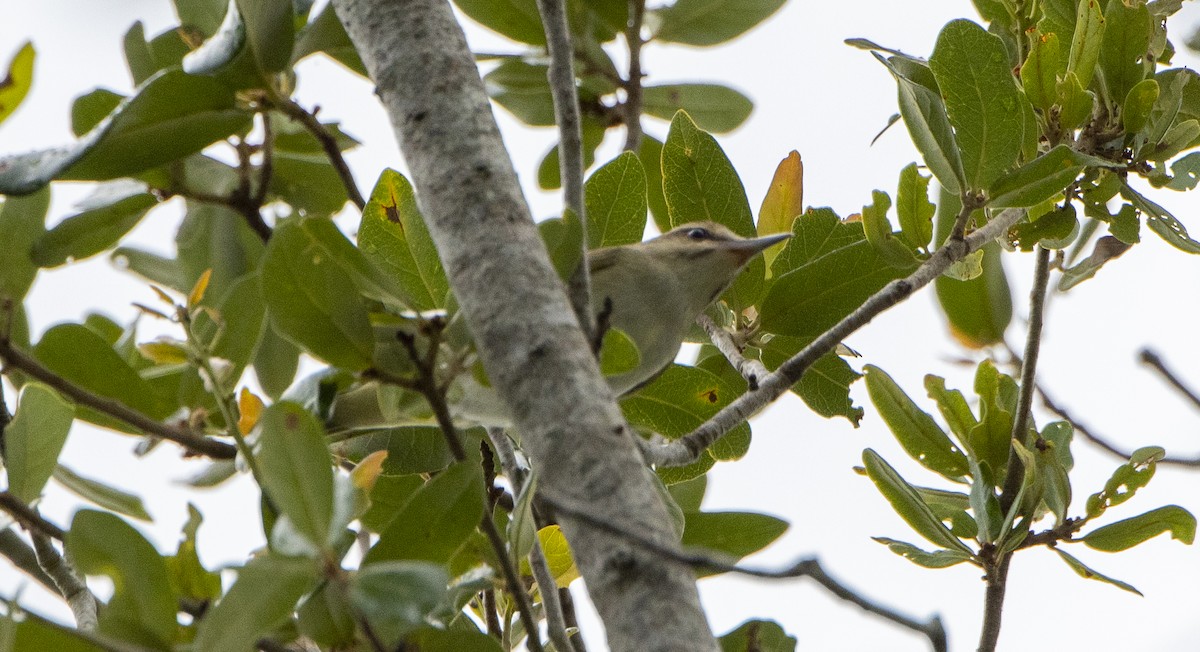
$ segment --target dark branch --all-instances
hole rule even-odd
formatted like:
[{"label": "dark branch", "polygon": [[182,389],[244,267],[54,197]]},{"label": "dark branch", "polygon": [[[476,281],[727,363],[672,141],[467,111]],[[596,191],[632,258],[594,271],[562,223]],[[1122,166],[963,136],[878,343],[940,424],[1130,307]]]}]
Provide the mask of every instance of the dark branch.
[{"label": "dark branch", "polygon": [[187,430],[159,422],[115,400],[97,395],[63,378],[42,365],[34,358],[13,346],[7,338],[0,338],[0,358],[7,367],[18,369],[32,377],[49,385],[80,404],[98,411],[155,436],[178,443],[194,454],[207,456],[216,459],[233,459],[236,455],[236,448],[232,445],[199,435]]},{"label": "dark branch", "polygon": [[290,118],[299,122],[319,143],[343,183],[349,200],[357,206],[360,211],[365,208],[366,202],[355,182],[351,171],[334,137],[329,131],[316,117],[316,111],[310,112],[289,98],[277,102],[274,106]]},{"label": "dark branch", "polygon": [[1140,361],[1157,371],[1168,383],[1174,387],[1190,401],[1195,407],[1200,408],[1200,394],[1198,394],[1184,383],[1179,377],[1166,367],[1165,364],[1157,353],[1147,348],[1140,350],[1139,357]]},{"label": "dark branch", "polygon": [[586,507],[568,499],[539,492],[540,498],[553,509],[576,517],[664,558],[686,564],[698,570],[728,572],[768,579],[786,579],[807,577],[812,579],[835,595],[891,622],[927,635],[935,652],[945,652],[947,648],[946,634],[939,617],[935,616],[928,621],[921,622],[866,598],[829,576],[816,558],[803,558],[786,567],[775,569],[766,569],[743,566],[698,552],[683,550],[662,544],[637,532],[626,530],[617,525],[599,517]]},{"label": "dark branch", "polygon": [[624,104],[624,121],[626,128],[626,141],[624,147],[626,151],[639,151],[643,134],[641,126],[641,114],[643,106],[643,96],[641,58],[641,49],[645,42],[641,34],[644,20],[645,0],[628,0],[628,16],[625,34],[626,43],[629,50],[629,61],[627,79],[623,82],[626,96]]},{"label": "dark branch", "polygon": [[0,509],[8,514],[29,531],[47,536],[62,541],[65,537],[65,531],[55,524],[45,519],[36,511],[8,491],[2,491],[0,495]]}]

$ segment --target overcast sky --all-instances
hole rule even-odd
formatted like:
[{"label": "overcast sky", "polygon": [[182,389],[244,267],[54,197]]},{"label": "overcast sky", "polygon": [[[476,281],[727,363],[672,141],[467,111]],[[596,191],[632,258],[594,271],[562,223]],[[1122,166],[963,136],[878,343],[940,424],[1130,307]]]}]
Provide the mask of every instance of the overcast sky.
[{"label": "overcast sky", "polygon": [[[777,162],[795,148],[805,160],[805,202],[847,214],[858,211],[875,187],[894,193],[899,169],[917,157],[904,129],[892,129],[871,146],[871,140],[896,110],[894,82],[869,54],[841,44],[847,37],[862,37],[924,57],[942,25],[953,17],[976,17],[967,0],[806,2],[793,0],[771,20],[731,44],[709,49],[649,46],[642,57],[649,82],[704,81],[733,85],[756,101],[754,113],[740,130],[717,137],[743,178],[752,207],[757,209]],[[783,564],[799,556],[818,555],[831,573],[871,597],[922,618],[940,612],[955,650],[974,649],[981,617],[983,583],[970,565],[937,571],[916,568],[869,539],[875,535],[920,542],[864,478],[852,472],[866,446],[876,449],[914,483],[936,482],[905,457],[870,406],[861,428],[815,416],[796,399],[787,396],[754,423],[754,444],[743,462],[721,464],[711,474],[706,509],[737,509],[772,513],[791,522],[790,532],[752,562],[761,565]],[[1144,231],[1144,242],[1070,293],[1050,298],[1040,378],[1061,402],[1126,449],[1156,443],[1181,456],[1200,451],[1200,417],[1135,360],[1140,347],[1151,346],[1196,386],[1200,386],[1200,348],[1196,336],[1199,262]],[[1200,582],[1200,554],[1164,536],[1118,556],[1070,548],[1095,569],[1136,585],[1146,598],[1078,578],[1048,550],[1020,553],[1012,564],[1001,649],[1194,650],[1200,629],[1195,613],[1195,588]],[[46,0],[36,3],[0,2],[0,59],[6,60],[26,38],[39,50],[33,90],[23,106],[0,129],[0,155],[68,143],[70,100],[98,85],[127,93],[131,84],[123,62],[120,37],[136,19],[157,35],[175,20],[168,0]],[[130,456],[131,439],[77,424],[62,460],[79,472],[143,494],[155,523],[137,525],[164,551],[174,550],[190,499],[205,512],[199,548],[207,565],[237,564],[263,543],[257,522],[258,494],[244,477],[219,489],[184,495],[174,482],[198,468],[166,444],[142,460]],[[751,617],[775,618],[810,650],[926,650],[925,640],[869,617],[803,581],[768,581],[721,577],[701,581],[701,593],[715,631],[722,633]],[[946,376],[951,387],[969,390],[973,365],[984,354],[963,350],[950,340],[930,292],[923,292],[847,340],[866,362],[882,367],[921,403],[926,372]],[[364,193],[384,166],[402,167],[395,141],[368,83],[320,56],[301,65],[298,97],[365,143],[349,159]],[[124,323],[134,318],[131,302],[153,300],[144,282],[119,273],[102,257],[39,275],[28,305],[35,335],[54,323],[100,310]],[[500,108],[496,114],[536,215],[549,217],[562,204],[559,196],[535,190],[536,166],[555,138],[550,130],[526,130]],[[1200,512],[1200,473],[1163,468],[1148,488],[1111,515],[1121,519],[1172,502]],[[1086,443],[1075,444],[1075,514],[1087,495],[1100,489],[1118,461]],[[1033,256],[1006,255],[1017,315],[1008,342],[1020,349]],[[0,563],[0,596],[9,598],[26,585],[22,602],[46,614],[69,620],[67,609]],[[138,245],[170,254],[178,210],[159,208],[130,237]],[[79,501],[51,483],[41,509],[48,517],[65,526]],[[1196,198],[1156,192],[1155,197],[1200,236]],[[55,186],[52,221],[67,215],[87,186]],[[1178,45],[1200,21],[1200,11],[1190,4],[1171,24]],[[468,37],[478,50],[516,49],[472,24]],[[599,160],[615,156],[620,140],[614,131]],[[667,124],[650,119],[646,130],[662,138]],[[348,210],[338,222],[351,231],[357,218]],[[1175,64],[1196,66],[1196,59],[1181,51]],[[868,402],[861,383],[853,391],[860,405]],[[164,327],[145,323],[147,340]]]}]

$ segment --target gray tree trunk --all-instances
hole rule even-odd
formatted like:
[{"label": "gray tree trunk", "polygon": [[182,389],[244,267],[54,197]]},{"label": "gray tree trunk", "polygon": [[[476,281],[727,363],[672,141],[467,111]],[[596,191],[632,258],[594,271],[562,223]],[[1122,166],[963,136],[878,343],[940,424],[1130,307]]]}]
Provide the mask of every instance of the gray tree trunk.
[{"label": "gray tree trunk", "polygon": [[[420,205],[489,377],[510,409],[545,493],[592,506],[595,517],[674,546],[667,511],[646,473],[629,429],[601,375],[539,237],[502,142],[474,60],[447,0],[335,0],[335,8],[373,79],[412,174]],[[643,550],[585,520],[560,513],[560,522],[591,596],[605,624],[612,650],[700,652],[717,649],[699,602],[692,569]]]}]

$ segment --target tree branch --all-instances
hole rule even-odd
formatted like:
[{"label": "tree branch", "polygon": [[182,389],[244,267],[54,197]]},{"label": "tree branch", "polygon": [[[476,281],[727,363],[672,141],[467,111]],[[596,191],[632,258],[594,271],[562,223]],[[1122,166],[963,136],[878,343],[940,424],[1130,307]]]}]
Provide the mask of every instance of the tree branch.
[{"label": "tree branch", "polygon": [[336,140],[326,127],[316,117],[316,110],[310,113],[293,100],[289,98],[280,98],[272,104],[288,117],[299,122],[318,142],[327,156],[342,182],[349,199],[360,211],[365,208],[366,202],[354,180],[353,175],[338,146]]},{"label": "tree branch", "polygon": [[[1030,442],[1028,433],[1032,400],[1036,385],[1036,371],[1039,356],[1050,267],[1050,251],[1039,246],[1037,250],[1033,286],[1030,293],[1029,319],[1024,353],[1022,358],[1017,410],[1009,440],[1028,447]],[[993,652],[996,648],[1000,632],[1007,577],[1012,557],[1012,552],[996,551],[996,556],[985,555],[985,579],[986,583],[984,613],[978,650],[982,652]],[[1019,493],[1024,477],[1024,470],[1014,444],[1010,444],[1010,452],[1000,497],[1000,505],[1002,513],[1009,513]]]},{"label": "tree branch", "polygon": [[[1063,419],[1071,423],[1075,432],[1102,449],[1125,461],[1129,459],[1133,451],[1124,450],[1111,443],[1108,439],[1096,433],[1066,409],[1052,399],[1047,393],[1044,388],[1039,385],[1037,390],[1041,397],[1043,406],[1048,410]],[[1192,457],[1167,456],[1156,463],[1160,465],[1173,465],[1191,468],[1200,468],[1200,456]]]},{"label": "tree branch", "polygon": [[660,466],[683,466],[691,463],[706,449],[728,432],[786,392],[816,360],[836,347],[842,340],[868,323],[875,317],[906,299],[919,289],[930,283],[953,264],[1004,233],[1024,215],[1024,210],[1007,209],[994,217],[985,225],[963,239],[950,238],[908,277],[890,283],[870,297],[857,309],[832,327],[762,380],[757,391],[747,391],[690,434],[667,444],[657,445],[641,442],[643,454],[649,463]]},{"label": "tree branch", "polygon": [[31,535],[39,565],[53,580],[58,591],[70,607],[78,628],[84,631],[95,631],[98,626],[97,600],[74,568],[55,548],[47,535],[34,531]]},{"label": "tree branch", "polygon": [[683,550],[673,545],[665,545],[648,538],[637,532],[624,529],[617,524],[606,521],[594,515],[586,506],[561,497],[548,496],[544,491],[538,495],[557,512],[568,513],[590,521],[598,527],[623,538],[661,557],[681,562],[699,570],[727,572],[768,579],[787,579],[809,577],[838,598],[853,603],[867,611],[906,628],[925,634],[936,652],[947,652],[947,638],[939,616],[935,616],[928,621],[922,622],[866,598],[828,575],[816,558],[802,558],[787,566],[776,569],[767,569],[744,566],[716,558],[703,553]]},{"label": "tree branch", "polygon": [[746,380],[750,391],[758,390],[759,380],[768,376],[770,372],[761,361],[745,357],[741,348],[733,339],[732,334],[718,325],[706,314],[701,314],[695,319],[709,337],[711,342],[726,359]]},{"label": "tree branch", "polygon": [[563,0],[536,0],[546,35],[550,61],[548,76],[560,139],[559,148],[559,164],[565,204],[578,218],[582,226],[582,256],[568,283],[568,290],[573,308],[585,333],[591,336],[596,332],[595,321],[591,305],[591,284],[586,255],[589,248],[586,210],[583,187],[584,168],[581,117],[573,62],[574,58],[570,30]]},{"label": "tree branch", "polygon": [[1171,385],[1187,398],[1195,407],[1200,408],[1200,395],[1185,384],[1179,377],[1166,367],[1160,356],[1149,348],[1143,348],[1139,354],[1139,360],[1157,371]]},{"label": "tree branch", "polygon": [[[412,175],[423,214],[485,370],[510,412],[543,489],[579,498],[599,514],[665,542],[674,539],[666,507],[645,472],[632,435],[599,369],[533,222],[494,119],[478,68],[447,0],[334,0],[334,7],[376,85]],[[606,630],[609,645],[615,652],[678,649],[696,652],[718,649],[700,605],[692,569],[645,552],[577,517],[559,520]]]},{"label": "tree branch", "polygon": [[65,530],[41,516],[37,511],[26,504],[8,491],[1,491],[0,496],[0,509],[9,515],[24,527],[31,532],[38,533],[61,541],[65,539]]},{"label": "tree branch", "polygon": [[236,455],[236,448],[230,444],[195,434],[182,428],[161,423],[115,400],[97,395],[63,378],[39,363],[36,359],[17,348],[6,338],[0,338],[0,358],[6,366],[21,370],[28,375],[49,385],[80,404],[98,411],[160,438],[176,442],[193,454],[206,456],[216,459],[233,459]]},{"label": "tree branch", "polygon": [[12,528],[0,529],[0,554],[9,560],[13,566],[28,575],[48,590],[55,593],[58,589],[53,579],[40,567],[35,550]]},{"label": "tree branch", "polygon": [[626,43],[629,50],[628,75],[623,85],[626,95],[623,107],[625,115],[626,139],[624,151],[639,151],[643,134],[641,126],[641,114],[643,107],[643,96],[641,58],[641,49],[645,42],[641,36],[645,9],[645,0],[628,0],[628,16],[625,34]]}]

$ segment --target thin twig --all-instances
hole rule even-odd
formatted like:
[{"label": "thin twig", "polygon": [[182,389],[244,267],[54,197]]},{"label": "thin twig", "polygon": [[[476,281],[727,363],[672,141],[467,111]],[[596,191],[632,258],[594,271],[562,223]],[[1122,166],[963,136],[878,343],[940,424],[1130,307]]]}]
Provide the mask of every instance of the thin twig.
[{"label": "thin twig", "polygon": [[[562,604],[559,599],[557,582],[554,577],[539,540],[535,538],[529,557],[530,566],[539,588],[546,617],[548,634],[556,649],[567,652],[577,649],[567,631],[567,626]],[[519,495],[523,488],[524,474],[517,464],[515,452],[511,447],[511,441],[502,429],[488,428],[488,434],[501,462],[501,466],[512,485],[513,495]]]},{"label": "thin twig", "polygon": [[559,134],[559,164],[565,204],[578,218],[582,226],[582,256],[568,283],[571,303],[585,334],[592,338],[596,329],[591,303],[591,283],[586,254],[589,248],[586,210],[583,187],[584,168],[581,117],[573,61],[574,57],[569,25],[563,0],[536,0],[546,35],[550,60],[548,76]]},{"label": "thin twig", "polygon": [[624,109],[624,121],[626,128],[626,140],[623,150],[637,152],[640,147],[643,134],[641,126],[641,114],[643,106],[643,96],[641,58],[641,49],[645,42],[641,35],[645,9],[645,0],[628,0],[628,15],[625,33],[625,38],[629,53],[628,75],[624,83],[625,96]]},{"label": "thin twig", "polygon": [[37,531],[30,533],[39,565],[53,580],[60,594],[67,603],[73,613],[78,629],[85,631],[94,631],[98,628],[97,600],[74,568],[56,549],[48,536]]},{"label": "thin twig", "polygon": [[316,118],[315,110],[311,113],[289,98],[282,98],[272,104],[290,118],[299,122],[319,143],[343,183],[349,200],[357,206],[360,211],[365,208],[366,202],[355,182],[352,173],[339,148],[336,140],[326,127]]},{"label": "thin twig", "polygon": [[698,552],[683,550],[660,543],[637,532],[627,530],[598,516],[590,509],[572,500],[557,496],[550,497],[543,492],[539,496],[554,509],[578,518],[664,558],[685,564],[699,570],[727,572],[768,579],[785,579],[809,577],[838,597],[855,604],[867,611],[902,626],[927,635],[935,652],[943,652],[947,650],[946,634],[939,617],[935,616],[926,622],[922,622],[865,598],[828,575],[815,558],[802,558],[788,566],[777,569],[766,569],[743,566]]},{"label": "thin twig", "polygon": [[11,562],[13,566],[28,575],[51,592],[58,591],[53,579],[40,567],[35,550],[12,528],[6,528],[0,532],[0,554]]},{"label": "thin twig", "polygon": [[732,334],[718,325],[706,314],[702,314],[697,317],[696,321],[708,335],[711,342],[726,359],[742,376],[747,381],[748,389],[752,391],[758,389],[759,379],[765,378],[770,372],[761,361],[751,358],[746,358],[738,345],[733,339]]},{"label": "thin twig", "polygon": [[[254,149],[247,143],[240,140],[235,146],[238,156],[239,185],[230,198],[229,206],[241,214],[249,227],[264,242],[269,241],[272,231],[263,218],[261,212],[261,200],[256,201],[257,192],[254,188],[254,181],[252,177],[253,168],[250,158]],[[264,115],[264,126],[268,120]],[[264,152],[264,156],[269,156],[269,152]]]},{"label": "thin twig", "polygon": [[[1043,406],[1048,410],[1066,421],[1070,422],[1075,432],[1102,449],[1123,460],[1128,460],[1134,451],[1121,449],[1099,434],[1081,422],[1078,418],[1052,399],[1046,392],[1044,387],[1038,386],[1037,390],[1041,397]],[[1192,457],[1167,456],[1156,463],[1160,465],[1173,465],[1191,468],[1200,468],[1200,456]]]},{"label": "thin twig", "polygon": [[[1028,433],[1033,395],[1036,387],[1036,372],[1042,336],[1045,301],[1048,286],[1050,266],[1050,250],[1039,246],[1037,248],[1033,286],[1030,293],[1029,317],[1025,347],[1022,358],[1017,410],[1010,439],[1027,447],[1030,443]],[[985,578],[986,584],[983,622],[980,635],[979,652],[994,652],[1000,633],[1008,570],[1011,563],[1012,553],[999,551],[995,557],[985,556]],[[1001,510],[1006,513],[1012,508],[1024,480],[1024,470],[1014,442],[1010,447],[1008,465],[1000,496]]]},{"label": "thin twig", "polygon": [[1155,352],[1148,348],[1143,348],[1139,354],[1139,360],[1157,371],[1168,383],[1174,387],[1190,401],[1195,407],[1200,408],[1200,394],[1198,394],[1184,383],[1179,377],[1166,367],[1160,356]]},{"label": "thin twig", "polygon": [[62,541],[66,534],[62,528],[42,517],[37,511],[26,504],[8,491],[2,491],[0,495],[0,510],[8,514],[28,530]]},{"label": "thin twig", "polygon": [[[266,200],[273,175],[273,157],[274,137],[270,114],[266,112],[261,113],[263,133],[260,149],[261,161],[259,168],[259,176],[257,186],[251,198],[253,204],[261,209]],[[269,239],[270,231],[269,226],[266,233]],[[261,222],[261,211],[259,220]]]},{"label": "thin twig", "polygon": [[490,588],[483,591],[483,603],[482,607],[486,624],[488,635],[493,638],[499,639],[502,633],[500,622],[498,617],[495,590]]},{"label": "thin twig", "polygon": [[[443,388],[436,382],[436,358],[442,325],[432,322],[427,330],[430,339],[429,348],[423,355],[416,349],[414,336],[403,332],[397,333],[397,337],[406,350],[417,369],[417,377],[410,381],[409,387],[421,393],[429,404],[454,459],[459,463],[467,459],[460,434],[452,418]],[[508,551],[489,510],[485,510],[479,525],[491,545],[500,563],[507,587],[518,607],[520,617],[528,635],[527,646],[530,652],[543,652],[531,600],[521,581],[515,564]]]},{"label": "thin twig", "polygon": [[652,464],[662,466],[683,466],[691,463],[705,450],[725,434],[786,392],[816,360],[836,347],[843,340],[883,312],[903,301],[939,276],[954,263],[1004,233],[1024,215],[1024,210],[1007,209],[994,217],[985,225],[963,239],[950,238],[908,277],[890,283],[866,300],[860,307],[823,333],[802,350],[760,381],[758,390],[744,393],[687,436],[669,443],[658,445],[639,442],[646,460]]},{"label": "thin twig", "polygon": [[58,375],[42,365],[35,359],[12,345],[9,340],[0,337],[0,358],[6,366],[20,370],[32,377],[45,383],[82,405],[98,411],[155,436],[175,442],[183,446],[193,454],[206,456],[215,459],[233,459],[236,455],[236,448],[229,444],[193,433],[187,430],[159,422],[115,400],[95,394]]}]

